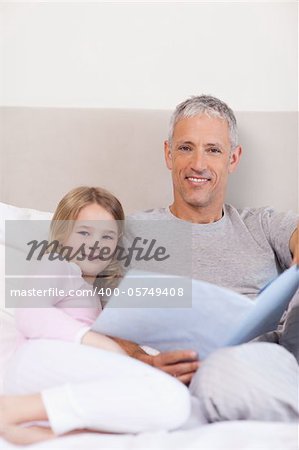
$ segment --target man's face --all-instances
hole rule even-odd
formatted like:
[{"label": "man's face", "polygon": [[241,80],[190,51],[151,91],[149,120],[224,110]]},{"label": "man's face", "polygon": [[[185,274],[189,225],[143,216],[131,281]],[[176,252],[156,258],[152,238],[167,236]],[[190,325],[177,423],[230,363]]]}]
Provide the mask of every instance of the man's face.
[{"label": "man's face", "polygon": [[216,207],[223,204],[228,175],[235,170],[239,161],[241,153],[241,147],[237,147],[231,154],[231,146],[229,136],[229,130],[227,122],[221,118],[209,117],[203,113],[194,117],[182,119],[175,125],[171,147],[167,141],[165,143],[165,156],[167,167],[172,171],[172,175],[174,192],[174,198],[177,209],[181,206],[204,207]]}]

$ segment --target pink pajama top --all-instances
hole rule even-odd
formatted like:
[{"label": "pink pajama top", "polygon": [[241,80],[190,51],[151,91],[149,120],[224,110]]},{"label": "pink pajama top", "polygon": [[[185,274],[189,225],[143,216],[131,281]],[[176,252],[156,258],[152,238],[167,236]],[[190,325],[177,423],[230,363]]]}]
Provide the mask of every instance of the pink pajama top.
[{"label": "pink pajama top", "polygon": [[[58,339],[80,343],[85,333],[89,330],[102,309],[99,297],[94,291],[94,287],[83,280],[80,267],[74,263],[70,263],[66,261],[50,261],[46,258],[41,261],[37,261],[31,264],[36,264],[33,274],[41,277],[27,283],[28,292],[33,287],[41,290],[47,294],[40,297],[34,297],[34,307],[32,307],[32,295],[22,298],[21,307],[15,308],[15,315],[16,325],[22,336],[21,343],[24,339]],[[35,307],[40,304],[42,307]]]}]

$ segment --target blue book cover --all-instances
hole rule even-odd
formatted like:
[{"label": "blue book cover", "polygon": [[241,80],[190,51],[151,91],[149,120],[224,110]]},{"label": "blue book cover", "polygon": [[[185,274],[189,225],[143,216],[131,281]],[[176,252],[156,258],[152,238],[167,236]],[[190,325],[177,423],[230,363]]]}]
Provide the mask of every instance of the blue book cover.
[{"label": "blue book cover", "polygon": [[[299,287],[299,270],[297,266],[292,266],[273,281],[253,300],[229,290],[206,282],[177,277],[172,278],[157,274],[130,270],[119,286],[118,294],[111,297],[105,309],[100,315],[93,326],[94,330],[105,334],[130,340],[141,345],[146,345],[161,351],[166,351],[178,349],[191,349],[196,351],[202,360],[217,348],[245,343],[267,332],[275,330],[283,313]],[[144,295],[136,296],[136,286],[150,286],[154,289],[162,283],[169,283],[169,290],[175,285],[184,287],[189,296],[191,301],[182,300],[178,295],[164,298]]]}]

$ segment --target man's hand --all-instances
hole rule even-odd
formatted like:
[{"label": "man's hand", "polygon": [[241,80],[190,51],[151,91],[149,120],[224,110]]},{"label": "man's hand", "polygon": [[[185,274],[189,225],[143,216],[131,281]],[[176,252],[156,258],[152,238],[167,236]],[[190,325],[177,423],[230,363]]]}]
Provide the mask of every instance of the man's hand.
[{"label": "man's hand", "polygon": [[199,367],[199,363],[197,353],[191,350],[179,350],[161,353],[155,356],[149,355],[145,352],[136,344],[130,341],[117,338],[111,338],[114,340],[125,350],[128,355],[165,372],[177,378],[178,380],[187,385],[189,384],[194,374]]},{"label": "man's hand", "polygon": [[290,241],[289,247],[293,257],[292,264],[296,264],[299,265],[299,225],[298,223],[297,228],[292,235]]},{"label": "man's hand", "polygon": [[178,380],[187,385],[190,383],[193,376],[199,367],[199,363],[198,358],[196,352],[189,350],[178,350],[174,351],[164,352],[154,356],[148,355],[141,355],[136,359],[138,359],[159,369],[177,378]]}]

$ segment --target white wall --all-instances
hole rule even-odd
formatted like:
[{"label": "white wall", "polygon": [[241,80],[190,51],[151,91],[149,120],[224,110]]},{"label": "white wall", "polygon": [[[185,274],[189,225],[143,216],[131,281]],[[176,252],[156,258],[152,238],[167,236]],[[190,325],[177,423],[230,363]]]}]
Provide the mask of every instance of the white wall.
[{"label": "white wall", "polygon": [[3,64],[0,73],[3,78],[3,93],[0,104],[11,106],[71,106],[172,109],[177,102],[194,93],[210,93],[227,101],[237,111],[297,111],[297,2],[284,2],[162,3],[38,2],[28,3],[2,2],[0,9],[3,19],[2,36],[3,54],[0,60]]},{"label": "white wall", "polygon": [[[3,50],[4,40],[3,31],[4,27],[3,24],[4,22],[3,5],[0,4],[0,105],[3,105],[3,100],[4,102],[3,95],[3,78],[4,74],[3,57]],[[0,126],[1,128],[1,123]]]},{"label": "white wall", "polygon": [[218,96],[229,103],[235,111],[298,111],[298,7],[296,1],[220,1],[178,3],[166,2],[74,2],[70,1],[16,2],[12,1],[0,2],[0,106],[80,107],[170,109],[191,94],[208,93]]}]

